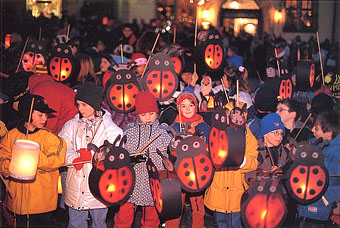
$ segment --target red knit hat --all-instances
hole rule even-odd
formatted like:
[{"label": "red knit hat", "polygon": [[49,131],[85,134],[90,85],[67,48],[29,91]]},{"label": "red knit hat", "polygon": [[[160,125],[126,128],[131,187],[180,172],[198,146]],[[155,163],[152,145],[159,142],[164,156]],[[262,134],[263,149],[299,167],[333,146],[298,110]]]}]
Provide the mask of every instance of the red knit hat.
[{"label": "red knit hat", "polygon": [[155,96],[151,93],[148,91],[139,91],[136,96],[135,103],[136,108],[135,112],[137,115],[150,112],[154,112],[158,113],[157,101]]},{"label": "red knit hat", "polygon": [[145,66],[147,62],[147,60],[144,54],[140,53],[134,53],[131,57],[131,62],[137,62],[135,63],[139,66],[144,64]]}]

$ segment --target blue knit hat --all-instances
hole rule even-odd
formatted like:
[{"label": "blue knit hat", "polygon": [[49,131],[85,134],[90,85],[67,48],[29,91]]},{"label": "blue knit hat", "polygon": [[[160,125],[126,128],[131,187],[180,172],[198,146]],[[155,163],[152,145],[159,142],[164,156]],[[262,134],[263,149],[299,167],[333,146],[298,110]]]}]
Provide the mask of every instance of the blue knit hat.
[{"label": "blue knit hat", "polygon": [[261,135],[262,137],[268,133],[275,130],[282,129],[284,134],[285,134],[285,129],[284,125],[281,120],[280,116],[276,113],[271,113],[262,118],[261,123]]}]

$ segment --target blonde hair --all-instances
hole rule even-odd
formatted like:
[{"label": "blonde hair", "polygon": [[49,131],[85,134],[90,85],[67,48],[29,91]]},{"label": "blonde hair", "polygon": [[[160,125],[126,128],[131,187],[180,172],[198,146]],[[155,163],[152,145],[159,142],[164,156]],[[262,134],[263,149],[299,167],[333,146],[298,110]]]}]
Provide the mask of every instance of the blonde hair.
[{"label": "blonde hair", "polygon": [[86,81],[88,76],[92,77],[94,81],[97,85],[100,83],[99,80],[94,71],[94,64],[92,59],[89,55],[85,54],[79,54],[77,57],[80,63],[80,70],[77,79],[77,81],[81,83],[81,84],[85,84]]}]

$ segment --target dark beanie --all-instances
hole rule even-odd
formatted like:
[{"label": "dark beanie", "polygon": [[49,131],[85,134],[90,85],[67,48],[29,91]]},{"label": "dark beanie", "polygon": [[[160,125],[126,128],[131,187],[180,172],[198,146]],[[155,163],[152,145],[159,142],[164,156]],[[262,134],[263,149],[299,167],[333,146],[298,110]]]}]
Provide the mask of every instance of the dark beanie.
[{"label": "dark beanie", "polygon": [[156,98],[151,92],[147,91],[139,91],[136,96],[135,104],[136,108],[135,112],[137,115],[150,112],[154,112],[158,113],[157,101]]},{"label": "dark beanie", "polygon": [[311,105],[311,112],[313,116],[316,116],[322,112],[328,112],[332,110],[334,105],[334,102],[332,98],[326,94],[324,93],[319,93],[319,94],[315,96],[312,100]]},{"label": "dark beanie", "polygon": [[278,104],[277,98],[273,90],[269,88],[263,87],[261,88],[259,88],[255,93],[254,98],[255,108],[261,111],[268,112],[273,112],[276,110],[277,102]]},{"label": "dark beanie", "polygon": [[87,82],[78,90],[76,95],[75,98],[75,104],[77,100],[84,102],[94,108],[95,110],[99,111],[100,109],[103,96],[103,91],[101,87],[92,82]]}]

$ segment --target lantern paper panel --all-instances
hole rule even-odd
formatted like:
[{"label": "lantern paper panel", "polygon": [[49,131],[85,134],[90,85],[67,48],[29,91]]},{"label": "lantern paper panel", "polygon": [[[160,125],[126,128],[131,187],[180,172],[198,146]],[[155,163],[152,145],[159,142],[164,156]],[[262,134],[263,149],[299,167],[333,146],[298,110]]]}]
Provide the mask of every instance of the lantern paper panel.
[{"label": "lantern paper panel", "polygon": [[[287,172],[286,188],[291,197],[301,204],[309,204],[314,202],[320,199],[326,191],[328,187],[329,179],[328,171],[324,164],[324,156],[320,148],[314,144],[312,144],[305,142],[300,142],[298,145],[295,141],[294,146],[296,150],[294,157],[293,163]],[[324,142],[321,146],[321,148],[328,143],[329,142]]]},{"label": "lantern paper panel", "polygon": [[173,178],[168,178],[165,171],[160,171],[164,173],[164,177],[160,177],[159,172],[154,164],[150,158],[149,158],[147,162],[147,168],[149,176],[149,182],[151,191],[156,209],[160,216],[163,220],[167,220],[174,219],[180,217],[182,211],[182,207],[181,188],[178,178],[172,177]]},{"label": "lantern paper panel", "polygon": [[39,41],[35,40],[30,40],[27,45],[24,55],[23,54],[21,65],[23,70],[27,72],[33,71],[34,67],[37,65],[46,65],[47,61],[47,56],[45,47],[43,43]]},{"label": "lantern paper panel", "polygon": [[21,180],[34,180],[36,175],[39,158],[40,150],[41,148],[40,144],[30,140],[18,139],[20,140],[15,140],[12,149],[12,155],[11,162],[9,168],[9,172],[10,176],[16,179]]},{"label": "lantern paper panel", "polygon": [[312,88],[314,84],[315,78],[315,66],[313,62],[312,61],[308,61],[304,60],[306,61],[298,61],[297,63],[296,82],[296,90],[299,91],[310,91]]},{"label": "lantern paper panel", "polygon": [[245,227],[256,228],[269,228],[280,227],[284,222],[287,212],[286,203],[282,193],[282,185],[279,178],[276,176],[271,177],[258,177],[251,187],[248,198],[244,201],[241,207],[241,218]]},{"label": "lantern paper panel", "polygon": [[75,71],[75,59],[73,55],[71,50],[68,45],[64,43],[61,43],[57,45],[52,49],[52,55],[49,64],[49,70],[50,74],[54,79],[56,81],[61,82],[65,82],[69,81],[72,76],[74,71]]},{"label": "lantern paper panel", "polygon": [[167,100],[171,98],[175,92],[178,86],[178,77],[174,69],[174,64],[170,56],[164,52],[160,52],[155,54],[151,53],[151,57],[149,63],[148,69],[142,79],[143,89],[146,91],[150,91],[159,101],[163,101]]},{"label": "lantern paper panel", "polygon": [[206,145],[203,139],[197,136],[190,136],[181,140],[178,144],[176,148],[176,152],[177,158],[175,165],[175,167],[178,177],[181,182],[182,187],[185,191],[192,192],[199,192],[203,190],[209,186],[212,180],[214,172],[214,168],[206,150]]},{"label": "lantern paper panel", "polygon": [[165,53],[170,55],[171,59],[173,60],[174,66],[174,70],[177,75],[181,75],[181,74],[183,71],[185,65],[184,52],[184,48],[176,44],[171,44],[173,45],[167,45],[162,48],[161,51]]},{"label": "lantern paper panel", "polygon": [[110,107],[117,112],[122,113],[126,113],[134,111],[135,107],[135,99],[137,94],[140,89],[138,82],[137,84],[137,79],[136,74],[131,70],[133,65],[123,64],[116,65],[118,66],[114,68],[114,72],[111,72],[110,79],[108,79],[105,85],[105,89],[106,99]]}]

